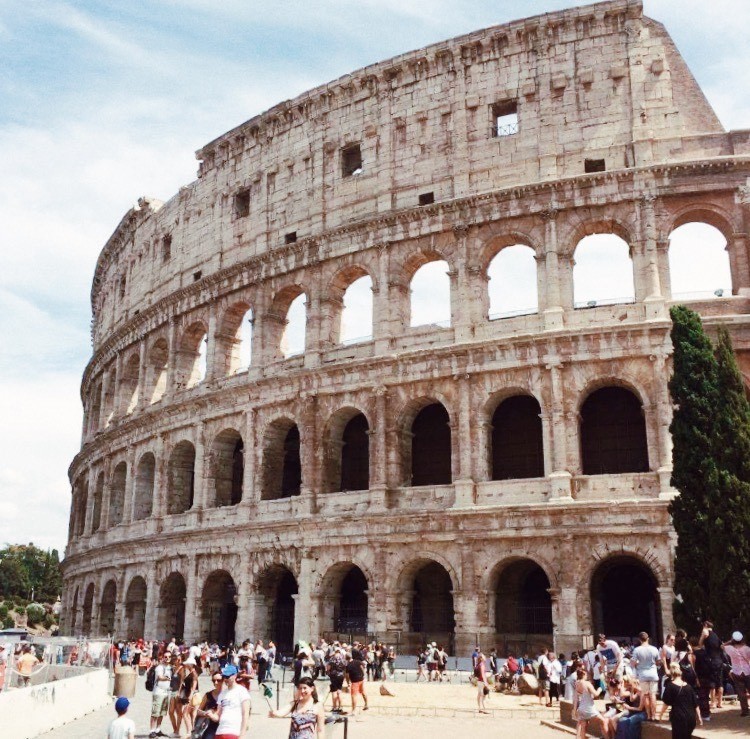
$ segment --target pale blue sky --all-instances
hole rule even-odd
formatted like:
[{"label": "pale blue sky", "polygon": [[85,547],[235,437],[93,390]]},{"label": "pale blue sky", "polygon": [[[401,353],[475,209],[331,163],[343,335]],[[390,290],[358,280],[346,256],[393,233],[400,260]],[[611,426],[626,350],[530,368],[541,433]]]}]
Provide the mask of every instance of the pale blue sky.
[{"label": "pale blue sky", "polygon": [[[0,542],[30,542],[62,548],[66,539],[69,502],[67,468],[80,443],[79,378],[89,357],[90,283],[97,254],[127,209],[143,194],[166,200],[196,175],[195,149],[279,101],[373,62],[461,33],[572,5],[561,0],[451,2],[444,0],[328,0],[297,2],[179,0],[115,2],[0,1],[0,241],[4,266],[0,273],[0,417]],[[646,0],[645,11],[667,27],[727,128],[750,127],[748,92],[750,5],[746,0],[715,0],[708,6],[701,0]]]}]

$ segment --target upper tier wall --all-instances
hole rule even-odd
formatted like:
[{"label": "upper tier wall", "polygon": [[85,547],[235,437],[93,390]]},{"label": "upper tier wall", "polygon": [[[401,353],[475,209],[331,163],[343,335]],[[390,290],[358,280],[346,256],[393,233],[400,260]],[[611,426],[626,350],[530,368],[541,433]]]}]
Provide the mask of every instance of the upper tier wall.
[{"label": "upper tier wall", "polygon": [[[378,63],[279,105],[201,148],[199,178],[166,204],[143,198],[123,219],[99,257],[92,294],[94,348],[126,320],[160,298],[211,273],[284,244],[286,240],[314,236],[347,223],[418,205],[420,196],[430,193],[438,202],[505,187],[582,174],[588,161],[602,160],[608,170],[666,161],[736,153],[732,137],[726,134],[663,27],[643,16],[641,2],[617,0],[536,17],[484,30]],[[517,107],[517,132],[498,136],[492,127],[498,102]],[[347,175],[346,150],[351,145],[360,147],[361,172]]]}]

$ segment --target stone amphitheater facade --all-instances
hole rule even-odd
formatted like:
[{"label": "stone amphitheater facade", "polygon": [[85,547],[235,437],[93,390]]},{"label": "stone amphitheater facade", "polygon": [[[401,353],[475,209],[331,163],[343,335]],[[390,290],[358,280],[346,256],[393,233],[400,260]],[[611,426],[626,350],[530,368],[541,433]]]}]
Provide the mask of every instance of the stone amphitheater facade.
[{"label": "stone amphitheater facade", "polygon": [[[165,203],[144,197],[124,217],[99,256],[92,288],[93,354],[81,381],[85,416],[81,449],[71,465],[72,505],[64,571],[64,630],[71,633],[218,639],[274,638],[287,650],[295,638],[375,635],[409,651],[429,637],[463,654],[476,642],[505,649],[577,648],[600,629],[617,636],[673,628],[673,534],[668,513],[671,461],[669,376],[670,234],[680,225],[699,221],[717,228],[727,241],[732,293],[689,301],[709,325],[729,324],[742,367],[748,367],[749,325],[750,132],[725,132],[662,25],[644,16],[640,1],[613,0],[489,28],[372,65],[286,101],[199,149],[199,178]],[[574,304],[574,254],[580,241],[591,234],[616,234],[628,244],[635,298],[623,304]],[[539,289],[536,310],[489,319],[488,264],[513,244],[533,249]],[[436,259],[449,264],[450,325],[410,326],[410,282],[420,267]],[[341,343],[339,329],[347,288],[363,275],[371,278],[374,319],[368,340]],[[284,357],[281,340],[291,303],[306,295],[305,352]],[[242,343],[252,315],[252,359],[243,367]]]}]

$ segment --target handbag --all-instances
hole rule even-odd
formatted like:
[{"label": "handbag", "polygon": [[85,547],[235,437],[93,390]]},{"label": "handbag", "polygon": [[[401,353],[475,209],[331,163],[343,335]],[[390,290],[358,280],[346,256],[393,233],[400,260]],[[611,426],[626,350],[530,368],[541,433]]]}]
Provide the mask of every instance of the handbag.
[{"label": "handbag", "polygon": [[204,735],[209,727],[211,722],[208,717],[198,717],[195,722],[193,729],[191,733],[191,739],[201,739]]}]

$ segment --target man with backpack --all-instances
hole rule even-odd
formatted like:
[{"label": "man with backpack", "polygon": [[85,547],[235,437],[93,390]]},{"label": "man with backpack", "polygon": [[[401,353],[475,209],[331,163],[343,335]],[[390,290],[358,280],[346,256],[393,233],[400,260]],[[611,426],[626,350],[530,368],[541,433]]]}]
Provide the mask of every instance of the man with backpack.
[{"label": "man with backpack", "polygon": [[[165,736],[160,729],[164,717],[167,713],[169,705],[170,695],[170,683],[172,676],[172,670],[169,664],[169,654],[165,652],[162,656],[158,665],[154,667],[152,694],[153,692],[149,736],[152,739],[158,736]],[[149,677],[147,674],[147,689],[148,687]]]}]

